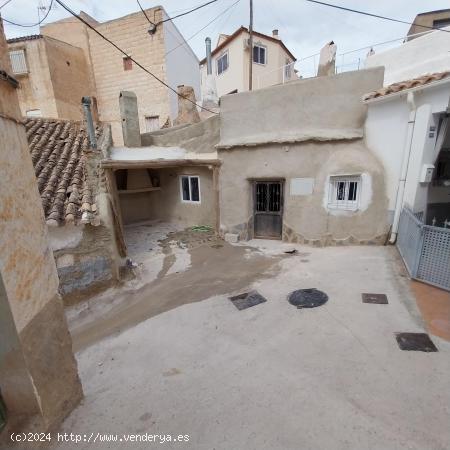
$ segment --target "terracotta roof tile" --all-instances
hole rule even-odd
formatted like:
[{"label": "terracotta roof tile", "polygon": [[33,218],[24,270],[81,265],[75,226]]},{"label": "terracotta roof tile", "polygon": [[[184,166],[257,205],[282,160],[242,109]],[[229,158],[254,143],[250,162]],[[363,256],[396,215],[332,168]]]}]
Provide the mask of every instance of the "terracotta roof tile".
[{"label": "terracotta roof tile", "polygon": [[[51,225],[61,225],[67,223],[91,222],[95,213],[96,208],[93,204],[94,200],[87,178],[86,161],[86,152],[89,148],[88,136],[84,125],[80,122],[53,119],[27,118],[24,122],[31,155],[47,223]],[[96,134],[100,134],[99,127]]]},{"label": "terracotta roof tile", "polygon": [[444,71],[430,74],[426,74],[416,78],[395,83],[392,84],[378,90],[371,92],[367,94],[362,98],[365,100],[369,100],[385,96],[409,89],[417,87],[426,85],[433,82],[441,80],[445,78],[450,77],[450,71]]}]

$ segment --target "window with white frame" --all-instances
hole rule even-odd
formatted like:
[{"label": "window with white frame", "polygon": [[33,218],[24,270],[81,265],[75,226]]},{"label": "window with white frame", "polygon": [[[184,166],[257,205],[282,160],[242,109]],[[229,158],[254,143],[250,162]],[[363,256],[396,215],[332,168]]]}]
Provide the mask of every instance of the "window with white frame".
[{"label": "window with white frame", "polygon": [[266,64],[266,56],[267,50],[265,46],[259,45],[254,45],[253,48],[253,62],[260,64]]},{"label": "window with white frame", "polygon": [[290,60],[288,59],[286,59],[285,62],[285,78],[291,78],[292,74],[292,64]]},{"label": "window with white frame", "polygon": [[361,190],[361,176],[331,176],[330,179],[328,199],[328,207],[331,209],[350,210],[354,211],[358,209]]},{"label": "window with white frame", "polygon": [[182,202],[191,203],[201,203],[200,190],[200,180],[199,176],[183,175],[180,178],[180,186],[181,198]]},{"label": "window with white frame", "polygon": [[24,74],[28,73],[28,72],[25,55],[25,51],[24,49],[21,49],[17,50],[13,50],[9,52],[10,59],[13,73],[16,74]]},{"label": "window with white frame", "polygon": [[219,75],[226,71],[228,69],[229,63],[228,55],[228,51],[225,52],[225,53],[218,58],[217,58],[216,62],[217,68],[217,75]]}]

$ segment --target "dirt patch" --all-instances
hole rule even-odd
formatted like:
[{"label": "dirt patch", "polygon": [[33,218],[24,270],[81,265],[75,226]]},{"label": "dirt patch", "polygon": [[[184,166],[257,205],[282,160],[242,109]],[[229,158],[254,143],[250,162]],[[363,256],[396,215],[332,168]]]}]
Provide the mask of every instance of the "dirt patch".
[{"label": "dirt patch", "polygon": [[[152,282],[133,292],[124,294],[116,306],[99,317],[93,317],[92,321],[72,328],[74,351],[82,349],[101,339],[124,330],[149,318],[182,305],[207,299],[214,296],[230,293],[249,287],[257,280],[273,276],[279,272],[278,261],[289,255],[277,256],[268,256],[260,253],[255,248],[243,246],[233,246],[222,241],[217,237],[184,231],[173,234],[160,242],[169,249],[176,235],[180,244],[193,246],[188,251],[192,262],[185,271],[160,276]],[[167,267],[163,270],[167,273]]]}]

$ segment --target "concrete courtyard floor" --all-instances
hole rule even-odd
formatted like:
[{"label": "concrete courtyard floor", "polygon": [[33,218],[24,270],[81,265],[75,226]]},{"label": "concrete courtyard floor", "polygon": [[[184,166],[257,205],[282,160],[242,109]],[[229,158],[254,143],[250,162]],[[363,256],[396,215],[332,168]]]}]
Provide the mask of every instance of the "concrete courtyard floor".
[{"label": "concrete courtyard floor", "polygon": [[[260,240],[234,246],[207,240],[196,246],[168,246],[175,251],[156,252],[154,262],[158,269],[150,276],[151,256],[142,270],[145,275],[134,288],[112,291],[68,312],[85,398],[82,403],[65,421],[59,433],[77,433],[88,438],[92,433],[117,434],[118,442],[100,443],[57,444],[51,448],[101,449],[106,448],[249,449],[390,449],[444,450],[450,448],[450,343],[432,336],[439,353],[400,351],[395,340],[395,332],[424,332],[424,327],[395,247],[357,247],[313,248]],[[323,306],[308,310],[298,310],[287,302],[286,297],[294,289],[314,287],[328,293],[329,301]],[[227,297],[254,289],[267,298],[267,302],[239,312]],[[156,443],[142,442],[126,443],[123,435],[189,435],[189,442]],[[363,304],[360,298],[362,292],[386,293],[389,305]],[[298,250],[293,256],[283,252],[294,248]]]}]

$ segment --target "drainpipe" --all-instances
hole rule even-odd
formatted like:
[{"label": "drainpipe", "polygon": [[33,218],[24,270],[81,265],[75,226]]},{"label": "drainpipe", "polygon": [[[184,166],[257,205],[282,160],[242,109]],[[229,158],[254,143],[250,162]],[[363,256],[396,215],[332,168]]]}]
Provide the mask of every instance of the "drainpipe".
[{"label": "drainpipe", "polygon": [[208,37],[205,39],[206,49],[207,69],[207,75],[211,75],[212,73],[212,69],[211,50],[211,39],[212,38]]},{"label": "drainpipe", "polygon": [[89,139],[91,147],[95,149],[97,148],[97,144],[94,125],[92,116],[91,107],[91,101],[90,97],[82,97],[82,104],[87,125]]},{"label": "drainpipe", "polygon": [[405,187],[407,178],[413,138],[416,116],[416,108],[414,92],[409,92],[407,96],[407,103],[410,109],[408,124],[407,135],[405,146],[403,153],[403,157],[400,176],[398,185],[392,229],[389,241],[392,245],[396,242],[398,231],[400,216],[403,205]]}]

